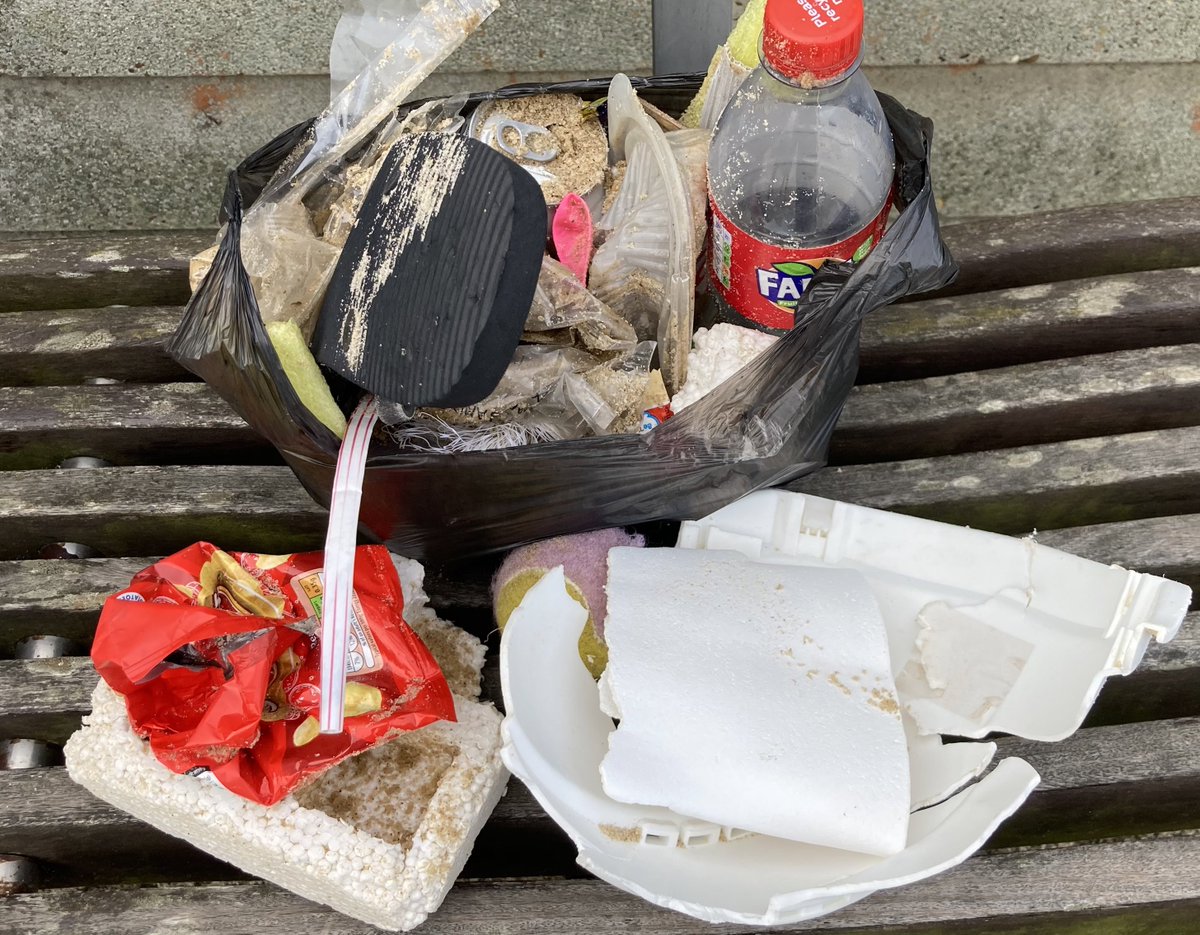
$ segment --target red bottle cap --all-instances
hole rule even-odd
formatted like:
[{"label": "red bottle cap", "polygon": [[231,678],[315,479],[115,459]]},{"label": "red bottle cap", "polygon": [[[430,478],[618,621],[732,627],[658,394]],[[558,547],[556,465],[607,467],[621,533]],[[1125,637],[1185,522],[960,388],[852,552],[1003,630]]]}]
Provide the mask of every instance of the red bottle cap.
[{"label": "red bottle cap", "polygon": [[864,15],[862,0],[768,0],[765,8],[762,47],[763,60],[771,70],[788,79],[804,85],[826,81],[843,73],[855,63],[861,50]]}]

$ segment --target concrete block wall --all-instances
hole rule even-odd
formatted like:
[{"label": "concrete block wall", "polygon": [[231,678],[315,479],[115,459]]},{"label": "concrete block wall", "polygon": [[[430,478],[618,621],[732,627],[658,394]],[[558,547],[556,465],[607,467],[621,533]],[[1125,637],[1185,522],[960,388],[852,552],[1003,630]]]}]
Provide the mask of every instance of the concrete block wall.
[{"label": "concrete block wall", "polygon": [[[341,9],[341,0],[0,0],[0,230],[130,229],[211,227],[226,168],[284,128],[319,111],[328,100],[327,46]],[[944,212],[949,216],[988,215],[1200,192],[1200,0],[1061,0],[1047,12],[1020,0],[868,0],[867,63],[872,82],[937,121],[936,171]],[[500,9],[422,89],[422,95],[510,83],[653,70],[652,0],[504,0]],[[740,3],[729,0],[694,0],[729,5],[731,18]]]}]

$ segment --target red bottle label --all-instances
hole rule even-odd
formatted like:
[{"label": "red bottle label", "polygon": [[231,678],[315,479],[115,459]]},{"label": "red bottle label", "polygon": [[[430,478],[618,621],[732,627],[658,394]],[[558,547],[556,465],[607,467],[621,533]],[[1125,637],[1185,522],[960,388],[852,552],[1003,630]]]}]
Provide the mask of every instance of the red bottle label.
[{"label": "red bottle label", "polygon": [[866,256],[882,236],[892,201],[890,194],[880,214],[860,232],[836,244],[812,249],[794,249],[763,243],[739,228],[712,203],[712,270],[718,290],[726,302],[742,316],[770,329],[791,329],[798,301],[815,273],[826,260],[859,260]]}]

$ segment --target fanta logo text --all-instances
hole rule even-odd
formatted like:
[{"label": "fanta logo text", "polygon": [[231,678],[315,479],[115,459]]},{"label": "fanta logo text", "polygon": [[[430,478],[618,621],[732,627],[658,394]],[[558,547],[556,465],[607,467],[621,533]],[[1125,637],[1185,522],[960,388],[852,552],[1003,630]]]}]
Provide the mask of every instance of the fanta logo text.
[{"label": "fanta logo text", "polygon": [[772,267],[756,269],[758,292],[768,301],[781,308],[794,309],[814,274],[814,268],[805,263],[795,262],[776,263]]}]

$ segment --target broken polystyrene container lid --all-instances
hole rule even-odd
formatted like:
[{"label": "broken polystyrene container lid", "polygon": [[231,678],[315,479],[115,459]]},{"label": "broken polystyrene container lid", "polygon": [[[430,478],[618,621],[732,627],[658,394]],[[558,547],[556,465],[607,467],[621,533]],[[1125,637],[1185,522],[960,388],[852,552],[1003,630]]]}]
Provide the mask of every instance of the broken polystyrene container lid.
[{"label": "broken polystyrene container lid", "polygon": [[753,563],[739,554],[675,549],[613,549],[609,552],[606,687],[621,718],[600,768],[604,792],[620,802],[661,806],[723,826],[880,856],[896,854],[905,847],[910,799],[908,752],[890,665],[885,626],[865,578],[856,571]]},{"label": "broken polystyrene container lid", "polygon": [[910,815],[905,849],[888,858],[795,842],[703,821],[662,808],[617,802],[605,794],[599,773],[614,723],[600,709],[599,689],[578,657],[577,640],[587,612],[569,596],[561,570],[555,569],[534,586],[508,620],[501,641],[500,668],[507,715],[502,726],[503,760],[579,848],[579,865],[615,886],[662,906],[709,921],[757,925],[787,924],[826,914],[882,889],[903,885],[933,875],[964,860],[1021,804],[1038,781],[1037,773],[1021,759],[1006,759],[984,778],[947,799],[948,794],[983,770],[995,749],[992,744],[942,744],[938,738],[910,736],[910,780],[911,808],[930,806]]},{"label": "broken polystyrene container lid", "polygon": [[923,733],[979,738],[995,731],[1042,741],[1061,740],[1078,728],[1108,676],[1130,673],[1140,661],[1151,638],[1166,643],[1176,634],[1192,598],[1184,584],[1087,560],[1038,544],[1034,538],[1019,539],[785,491],[759,491],[701,520],[682,524],[678,546],[737,551],[757,562],[852,568],[864,574],[878,601],[888,632],[893,669],[902,706]]}]

